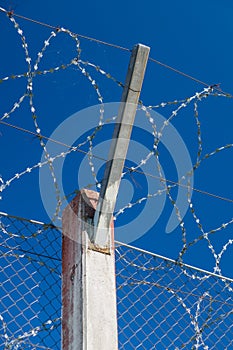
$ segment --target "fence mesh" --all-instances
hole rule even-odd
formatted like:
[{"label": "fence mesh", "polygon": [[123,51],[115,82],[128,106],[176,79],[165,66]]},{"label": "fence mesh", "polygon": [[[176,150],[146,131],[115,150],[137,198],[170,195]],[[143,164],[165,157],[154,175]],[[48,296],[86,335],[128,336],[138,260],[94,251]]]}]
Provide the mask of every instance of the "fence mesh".
[{"label": "fence mesh", "polygon": [[[125,245],[116,245],[116,272],[118,315],[119,349],[225,349],[231,349],[233,345],[233,308],[232,293],[233,281],[160,256]],[[30,220],[26,220],[1,213],[0,220],[0,234],[1,238],[0,249],[0,349],[61,349],[61,232],[53,226]]]},{"label": "fence mesh", "polygon": [[18,218],[2,214],[0,221],[0,293],[1,297],[0,304],[0,349],[60,349],[61,302],[60,292],[61,288],[61,232],[48,225],[29,220],[21,220]]},{"label": "fence mesh", "polygon": [[232,281],[185,265],[179,264],[171,260],[126,246],[121,246],[116,249],[117,283],[118,313],[119,341],[119,349],[219,349],[233,349],[233,320]]}]

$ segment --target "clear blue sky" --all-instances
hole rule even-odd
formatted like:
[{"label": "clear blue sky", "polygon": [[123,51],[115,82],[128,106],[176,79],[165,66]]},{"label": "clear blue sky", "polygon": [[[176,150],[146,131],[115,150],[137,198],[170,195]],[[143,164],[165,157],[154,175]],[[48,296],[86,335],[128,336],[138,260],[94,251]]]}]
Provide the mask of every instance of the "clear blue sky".
[{"label": "clear blue sky", "polygon": [[[28,0],[2,1],[0,6],[19,14],[56,26],[68,28],[73,32],[92,37],[130,49],[139,42],[151,47],[151,57],[189,74],[209,84],[219,84],[222,90],[233,94],[232,76],[233,49],[231,44],[233,32],[232,18],[233,12],[233,5],[230,0],[205,2],[198,0],[189,2],[182,0],[178,2],[170,1],[117,1],[59,2],[55,0],[34,2]],[[74,66],[64,71],[34,78],[34,100],[42,135],[50,136],[59,124],[74,113],[98,103],[94,89]],[[204,86],[150,61],[148,65],[141,97],[145,105],[156,105],[162,102],[184,99],[203,90]],[[42,152],[37,138],[4,125],[0,125],[1,168],[0,173],[4,181],[40,161]],[[221,97],[210,97],[199,104],[199,112],[203,142],[203,155],[232,142],[232,99]],[[23,176],[3,192],[0,204],[0,210],[12,214],[47,222],[49,219],[40,197],[38,169]],[[231,165],[232,149],[228,149],[205,161],[195,173],[194,187],[232,200],[232,172]],[[181,233],[180,228],[169,234],[164,233],[173,207],[167,198],[164,210],[154,226],[133,244],[169,257],[176,258],[181,247]],[[130,53],[80,38],[82,51],[81,58],[94,63],[120,81],[124,82]],[[4,13],[0,13],[0,40],[1,46],[0,69],[2,78],[14,74],[21,74],[27,71],[20,40],[12,25]],[[193,201],[197,215],[200,219],[205,231],[209,231],[230,220],[232,215],[232,203],[194,192]],[[68,36],[60,34],[46,50],[39,69],[44,70],[69,62],[75,55],[75,46]],[[192,162],[195,162],[198,144],[196,123],[193,117],[193,108],[189,107],[175,117],[173,124],[187,146]],[[48,28],[16,18],[25,35],[31,57],[34,61],[50,32]],[[128,203],[133,195],[134,201],[147,194],[148,177],[134,174],[132,179],[129,175],[119,194],[118,208]],[[25,91],[27,81],[23,78],[3,82],[0,87],[1,91],[1,116],[8,112]],[[213,269],[213,259],[204,240],[189,249],[184,261],[208,269]],[[77,188],[77,179],[81,157],[74,154],[65,162],[63,182],[66,194]],[[90,72],[99,85],[105,102],[119,102],[121,95],[121,88],[89,67]],[[6,121],[35,132],[27,98],[20,107]],[[167,179],[178,181],[171,154],[161,147],[161,151],[165,158],[160,159]],[[218,254],[221,248],[232,236],[231,226],[215,234],[212,242]],[[119,225],[131,221],[144,210],[145,202],[119,216]],[[190,213],[186,217],[187,240],[191,241],[201,234]],[[228,247],[221,264],[224,274],[232,277],[231,267],[232,261],[232,247]],[[148,147],[147,136],[135,130],[134,135],[138,142]],[[158,110],[167,119],[176,106]],[[149,212],[144,213],[146,222],[154,214],[151,208]],[[103,135],[97,142],[101,142],[107,137]],[[135,166],[129,159],[128,166]],[[108,140],[112,131],[109,127]],[[104,167],[100,167],[100,175]],[[132,226],[129,230],[137,229]]]}]

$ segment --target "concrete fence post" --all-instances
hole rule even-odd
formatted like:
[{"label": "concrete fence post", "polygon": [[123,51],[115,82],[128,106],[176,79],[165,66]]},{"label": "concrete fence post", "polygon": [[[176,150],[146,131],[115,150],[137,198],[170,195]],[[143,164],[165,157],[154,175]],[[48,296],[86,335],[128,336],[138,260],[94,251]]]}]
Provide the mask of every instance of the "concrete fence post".
[{"label": "concrete fence post", "polygon": [[88,190],[81,190],[63,212],[62,274],[62,342],[63,350],[118,350],[116,295],[114,241],[113,214],[121,178],[122,171],[126,156],[145,72],[150,48],[139,43],[133,48],[127,74],[121,102],[115,127],[108,159],[102,183],[100,195],[96,192]]},{"label": "concrete fence post", "polygon": [[[89,239],[89,230],[93,230],[93,219],[98,198],[98,193],[90,190],[81,190],[80,192],[65,209],[63,215],[63,232],[62,255],[62,350],[118,350],[117,331],[116,291],[115,282],[115,266],[114,247],[112,247],[108,253],[96,251]],[[111,223],[111,233],[114,234],[113,223]]]}]

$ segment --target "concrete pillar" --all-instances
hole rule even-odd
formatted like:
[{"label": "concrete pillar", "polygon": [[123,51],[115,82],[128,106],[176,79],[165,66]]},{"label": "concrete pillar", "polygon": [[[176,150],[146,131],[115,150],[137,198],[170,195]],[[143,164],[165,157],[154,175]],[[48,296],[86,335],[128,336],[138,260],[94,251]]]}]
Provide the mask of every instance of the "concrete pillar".
[{"label": "concrete pillar", "polygon": [[[107,252],[96,250],[89,238],[93,232],[93,220],[98,199],[98,193],[90,190],[81,190],[80,192],[65,209],[63,213],[62,267],[62,350],[118,350],[117,322],[116,301],[115,266],[114,246]],[[112,221],[111,226],[112,242],[114,242],[114,230]]]}]

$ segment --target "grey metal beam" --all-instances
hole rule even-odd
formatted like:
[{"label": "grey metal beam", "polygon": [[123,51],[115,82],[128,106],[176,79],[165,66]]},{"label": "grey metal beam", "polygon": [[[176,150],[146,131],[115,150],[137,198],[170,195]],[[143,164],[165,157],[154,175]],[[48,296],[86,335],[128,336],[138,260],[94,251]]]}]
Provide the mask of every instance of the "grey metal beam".
[{"label": "grey metal beam", "polygon": [[110,150],[102,184],[99,199],[94,218],[94,227],[93,236],[91,239],[96,248],[105,249],[109,249],[111,244],[110,226],[120,184],[121,177],[127,152],[135,117],[145,72],[149,54],[150,48],[142,44],[138,44],[133,48],[130,60],[124,88],[113,135]]}]

